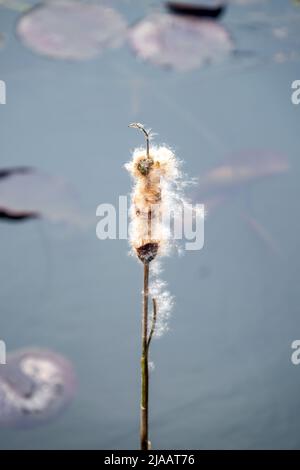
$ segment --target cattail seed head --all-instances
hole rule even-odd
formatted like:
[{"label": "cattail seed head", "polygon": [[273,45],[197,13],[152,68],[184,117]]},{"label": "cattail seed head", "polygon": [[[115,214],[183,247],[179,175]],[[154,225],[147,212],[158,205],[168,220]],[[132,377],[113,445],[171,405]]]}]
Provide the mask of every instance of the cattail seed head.
[{"label": "cattail seed head", "polygon": [[149,293],[156,301],[158,311],[154,336],[161,336],[168,328],[168,320],[173,303],[173,298],[166,288],[166,284],[158,278],[160,267],[159,257],[167,254],[174,241],[166,215],[171,214],[176,218],[181,220],[182,206],[187,203],[183,196],[182,190],[186,183],[182,180],[181,163],[167,146],[149,146],[149,134],[144,128],[142,124],[134,123],[129,126],[142,131],[146,137],[147,148],[138,148],[134,150],[132,158],[125,166],[133,180],[133,188],[131,196],[129,236],[132,252],[144,265],[152,262],[151,269]]},{"label": "cattail seed head", "polygon": [[136,167],[137,165],[137,171],[142,175],[146,177],[147,176],[148,176],[153,166],[153,159],[150,157],[143,157],[137,162]]},{"label": "cattail seed head", "polygon": [[148,155],[145,153],[145,149],[134,149],[132,160],[128,163],[125,166],[133,178],[134,184],[131,201],[130,216],[131,216],[130,231],[130,243],[133,250],[142,262],[151,262],[156,256],[165,252],[169,241],[166,236],[162,221],[164,211],[171,209],[167,206],[171,205],[172,193],[171,188],[178,178],[179,174],[178,163],[172,151],[164,146],[157,147],[153,146],[150,150]]}]

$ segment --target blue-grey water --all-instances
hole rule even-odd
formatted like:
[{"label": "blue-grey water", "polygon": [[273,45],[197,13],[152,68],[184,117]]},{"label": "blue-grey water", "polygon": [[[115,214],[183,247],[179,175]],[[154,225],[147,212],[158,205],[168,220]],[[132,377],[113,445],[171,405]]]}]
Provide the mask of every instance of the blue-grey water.
[{"label": "blue-grey water", "polygon": [[[167,70],[137,59],[126,42],[119,48],[106,50],[92,60],[75,62],[51,59],[37,54],[24,46],[15,35],[16,23],[21,13],[0,4],[0,29],[5,41],[0,53],[0,79],[7,83],[7,104],[0,106],[0,133],[1,167],[32,166],[51,175],[61,176],[76,188],[84,208],[92,222],[84,229],[44,220],[0,224],[0,336],[10,352],[23,347],[40,346],[59,352],[71,360],[76,370],[78,385],[76,396],[68,409],[49,423],[29,429],[0,429],[0,449],[119,449],[138,448],[141,267],[129,254],[126,240],[97,240],[95,208],[102,202],[117,204],[119,195],[130,193],[130,179],[123,167],[134,147],[142,143],[142,135],[126,126],[133,121],[143,122],[157,132],[156,141],[168,143],[185,162],[185,172],[192,177],[202,177],[209,169],[225,164],[232,153],[269,151],[283,155],[288,160],[289,170],[272,176],[253,179],[227,191],[224,203],[207,215],[205,222],[205,244],[203,250],[165,259],[164,277],[176,299],[170,323],[170,330],[164,337],[153,342],[151,356],[156,368],[151,375],[150,400],[150,435],[153,448],[210,449],[300,449],[300,367],[291,363],[291,342],[300,338],[300,288],[299,159],[300,107],[291,103],[291,83],[300,78],[299,45],[300,6],[287,1],[231,2],[221,22],[235,41],[236,52],[219,64],[212,64],[186,72]],[[143,2],[122,0],[110,2],[131,25],[161,5],[160,1]],[[257,161],[253,167],[259,173]]]}]

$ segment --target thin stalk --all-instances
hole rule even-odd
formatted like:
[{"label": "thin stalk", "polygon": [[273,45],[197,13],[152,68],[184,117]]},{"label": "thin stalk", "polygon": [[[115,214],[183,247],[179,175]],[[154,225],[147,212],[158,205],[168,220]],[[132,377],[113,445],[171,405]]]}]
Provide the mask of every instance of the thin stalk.
[{"label": "thin stalk", "polygon": [[148,435],[148,413],[149,391],[149,380],[148,357],[148,308],[149,286],[149,263],[144,261],[144,279],[143,302],[142,329],[142,345],[141,368],[141,400],[140,423],[140,440],[141,450],[148,450],[149,446]]},{"label": "thin stalk", "polygon": [[156,299],[153,298],[152,301],[153,308],[152,321],[151,327],[148,339],[148,344],[147,342],[148,350],[149,350],[150,345],[152,337],[154,333],[156,324],[157,314],[157,308]]},{"label": "thin stalk", "polygon": [[[154,299],[153,304],[153,313],[151,329],[148,338],[148,314],[149,292],[149,269],[150,261],[144,261],[144,278],[143,301],[142,324],[142,343],[141,366],[141,389],[140,432],[140,442],[141,450],[149,450],[148,428],[149,402],[149,375],[148,354],[150,342],[154,331],[156,319],[156,304]],[[129,127],[138,129],[143,132],[146,142],[146,154],[148,161],[150,158],[150,144],[149,142],[150,138],[149,133],[141,123],[131,123]],[[147,221],[148,231],[147,229],[148,240],[151,241],[152,235],[151,233],[152,229],[152,212],[149,208]]]},{"label": "thin stalk", "polygon": [[[141,407],[140,426],[141,448],[143,450],[148,450],[149,446],[148,431],[149,397],[149,371],[148,354],[150,341],[153,333],[151,328],[149,339],[148,336],[148,323],[149,277],[149,267],[150,263],[145,261],[144,264],[144,279],[143,302],[142,336],[142,346],[141,369]],[[151,229],[152,213],[149,209],[147,222],[148,224],[148,235],[150,241],[151,239]],[[156,310],[156,304],[154,309]],[[156,318],[156,311],[155,315]]]}]

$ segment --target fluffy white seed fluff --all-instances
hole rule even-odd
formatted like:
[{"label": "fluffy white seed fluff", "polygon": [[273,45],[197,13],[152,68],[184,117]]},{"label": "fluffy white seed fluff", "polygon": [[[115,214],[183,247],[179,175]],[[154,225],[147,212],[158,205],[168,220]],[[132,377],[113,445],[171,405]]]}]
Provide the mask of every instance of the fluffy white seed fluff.
[{"label": "fluffy white seed fluff", "polygon": [[[139,148],[134,150],[132,160],[125,165],[132,177],[134,182],[130,212],[130,216],[131,220],[129,228],[129,235],[131,247],[134,251],[144,244],[154,241],[158,243],[158,255],[167,255],[173,240],[169,225],[164,219],[164,215],[172,213],[175,219],[178,214],[178,210],[183,201],[180,191],[182,184],[181,163],[170,149],[165,146],[152,146],[150,152],[150,157],[153,162],[148,174],[144,175],[140,172],[139,167],[140,163],[145,161],[147,157],[144,148]],[[151,212],[151,236],[149,237],[148,215],[150,210]]]},{"label": "fluffy white seed fluff", "polygon": [[[158,337],[168,330],[168,321],[173,303],[173,298],[166,288],[166,283],[159,279],[158,275],[161,270],[161,265],[157,259],[170,253],[172,246],[176,245],[169,221],[170,213],[175,224],[176,218],[182,222],[181,216],[183,207],[187,203],[183,197],[183,189],[185,185],[181,170],[181,161],[177,159],[172,150],[165,146],[151,146],[148,158],[144,148],[138,148],[134,150],[131,161],[124,165],[131,175],[133,180],[133,190],[131,196],[129,237],[132,253],[139,256],[139,250],[148,244],[157,247],[157,251],[154,255],[151,264],[151,275],[149,293],[151,297],[156,299],[157,307],[157,319],[155,331],[155,336]],[[151,221],[151,228],[149,233],[149,213]]]}]

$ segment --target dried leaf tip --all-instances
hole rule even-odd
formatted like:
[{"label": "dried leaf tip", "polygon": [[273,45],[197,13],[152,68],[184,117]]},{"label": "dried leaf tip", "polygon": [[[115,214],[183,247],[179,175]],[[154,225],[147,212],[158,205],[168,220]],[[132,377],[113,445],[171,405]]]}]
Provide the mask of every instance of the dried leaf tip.
[{"label": "dried leaf tip", "polygon": [[146,140],[146,154],[148,158],[150,157],[149,153],[150,147],[149,140],[150,142],[150,130],[147,131],[142,123],[130,123],[128,127],[137,129],[143,132],[145,136]]}]

